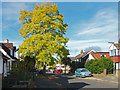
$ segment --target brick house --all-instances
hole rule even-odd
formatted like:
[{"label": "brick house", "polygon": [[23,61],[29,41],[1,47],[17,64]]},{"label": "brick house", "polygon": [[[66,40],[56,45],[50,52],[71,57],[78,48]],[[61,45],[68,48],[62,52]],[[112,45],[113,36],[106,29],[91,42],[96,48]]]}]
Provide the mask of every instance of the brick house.
[{"label": "brick house", "polygon": [[110,57],[114,62],[114,67],[115,71],[116,71],[120,70],[120,39],[118,43],[116,43],[112,42],[109,48],[109,51]]},{"label": "brick house", "polygon": [[6,77],[9,73],[11,71],[12,63],[16,60],[18,59],[15,57],[15,54],[16,48],[17,47],[13,46],[13,43],[9,43],[9,40],[7,39],[5,39],[5,43],[0,43],[0,75],[3,75],[1,76]]},{"label": "brick house", "polygon": [[82,63],[83,65],[88,61],[92,59],[101,59],[99,58],[103,57],[109,58],[109,52],[95,52],[94,50],[90,50],[86,52],[83,52],[83,50],[81,50],[81,53],[76,56],[75,55],[75,60],[73,61],[77,61]]},{"label": "brick house", "polygon": [[103,57],[109,58],[109,52],[95,52],[91,54],[94,58],[95,59],[101,59],[99,58]]},{"label": "brick house", "polygon": [[87,61],[93,59],[95,58],[90,55],[94,52],[96,52],[94,50],[90,50],[86,52],[83,52],[83,50],[81,50],[81,53],[74,57],[74,61],[79,62],[80,62],[84,65],[86,62]]}]

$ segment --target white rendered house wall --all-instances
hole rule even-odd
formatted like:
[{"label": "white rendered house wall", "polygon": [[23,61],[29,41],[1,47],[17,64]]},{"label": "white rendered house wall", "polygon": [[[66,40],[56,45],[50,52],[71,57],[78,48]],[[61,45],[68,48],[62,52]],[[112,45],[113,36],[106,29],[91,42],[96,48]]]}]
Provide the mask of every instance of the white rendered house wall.
[{"label": "white rendered house wall", "polygon": [[92,59],[94,59],[94,58],[90,53],[86,61],[88,61]]},{"label": "white rendered house wall", "polygon": [[4,73],[3,72],[3,59],[1,53],[0,55],[0,74]]},{"label": "white rendered house wall", "polygon": [[[118,51],[116,47],[115,48],[114,44],[112,44],[109,49],[109,53],[111,57],[112,56],[115,55],[115,49],[116,51],[116,56],[117,54],[118,56]],[[113,50],[112,52],[110,51]]]}]

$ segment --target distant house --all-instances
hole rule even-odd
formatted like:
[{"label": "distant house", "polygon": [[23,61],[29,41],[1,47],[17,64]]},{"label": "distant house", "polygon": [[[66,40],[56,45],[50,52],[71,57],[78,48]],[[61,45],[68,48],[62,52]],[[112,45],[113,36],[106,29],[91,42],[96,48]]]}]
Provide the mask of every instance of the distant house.
[{"label": "distant house", "polygon": [[75,59],[75,57],[70,57],[72,63]]},{"label": "distant house", "polygon": [[109,58],[109,52],[95,52],[94,50],[90,50],[86,52],[83,52],[83,50],[81,50],[81,53],[76,56],[75,55],[75,60],[73,61],[81,62],[83,65],[88,61],[92,59],[101,59],[99,58],[103,57]]},{"label": "distant house", "polygon": [[[58,69],[62,69],[64,73],[65,69],[65,65],[63,64],[55,64],[55,68]],[[66,65],[66,70],[70,70],[71,69],[69,65]]]},{"label": "distant house", "polygon": [[83,52],[83,50],[81,50],[81,53],[76,56],[75,57],[74,61],[76,62],[80,62],[84,65],[86,62],[87,61],[92,60],[90,59],[94,59],[95,58],[90,55],[94,52],[96,52],[94,50],[90,50],[86,52]]},{"label": "distant house", "polygon": [[75,61],[84,62],[88,61],[89,60],[94,58],[89,55],[96,51],[92,50],[90,50],[86,52],[83,52],[83,50],[81,50],[81,53],[76,56],[75,57]]},{"label": "distant house", "polygon": [[9,43],[9,40],[7,39],[5,39],[5,43],[0,43],[0,75],[3,75],[1,76],[6,77],[9,73],[11,70],[12,64],[17,58],[15,56],[15,52],[16,48],[17,47],[13,46],[13,43]]},{"label": "distant house", "polygon": [[95,52],[91,54],[94,58],[95,59],[99,59],[103,57],[109,58],[109,52]]},{"label": "distant house", "polygon": [[109,48],[109,53],[111,58],[114,62],[115,69],[120,69],[120,39],[118,43],[111,43],[111,44]]}]

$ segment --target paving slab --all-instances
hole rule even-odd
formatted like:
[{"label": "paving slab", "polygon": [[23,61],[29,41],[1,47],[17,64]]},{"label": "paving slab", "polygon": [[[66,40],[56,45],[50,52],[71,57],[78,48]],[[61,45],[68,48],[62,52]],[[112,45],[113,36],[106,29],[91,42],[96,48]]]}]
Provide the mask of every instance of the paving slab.
[{"label": "paving slab", "polygon": [[56,84],[57,83],[52,82],[52,80],[50,80],[47,78],[42,78],[44,79],[40,78],[39,80],[39,77],[36,81],[37,88],[58,88]]}]

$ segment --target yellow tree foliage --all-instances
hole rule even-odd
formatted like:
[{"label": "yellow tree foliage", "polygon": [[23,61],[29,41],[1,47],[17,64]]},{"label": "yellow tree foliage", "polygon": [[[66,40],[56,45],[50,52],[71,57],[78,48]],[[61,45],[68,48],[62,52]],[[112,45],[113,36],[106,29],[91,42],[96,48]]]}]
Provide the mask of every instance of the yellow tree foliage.
[{"label": "yellow tree foliage", "polygon": [[48,2],[40,5],[35,5],[33,10],[30,12],[31,11],[21,10],[20,11],[21,16],[19,18],[21,24],[22,24],[20,29],[19,30],[20,36],[26,38],[24,39],[22,45],[19,46],[19,55],[20,53],[24,56],[31,56],[29,57],[35,56],[37,60],[36,63],[39,62],[46,62],[46,64],[48,64],[55,61],[56,59],[52,56],[56,55],[61,58],[62,58],[68,55],[69,53],[69,52],[66,48],[66,43],[68,42],[68,38],[64,37],[65,33],[67,29],[68,24],[64,24],[63,22],[64,18],[62,13],[61,15],[58,10],[58,8],[55,4],[49,3]]}]

